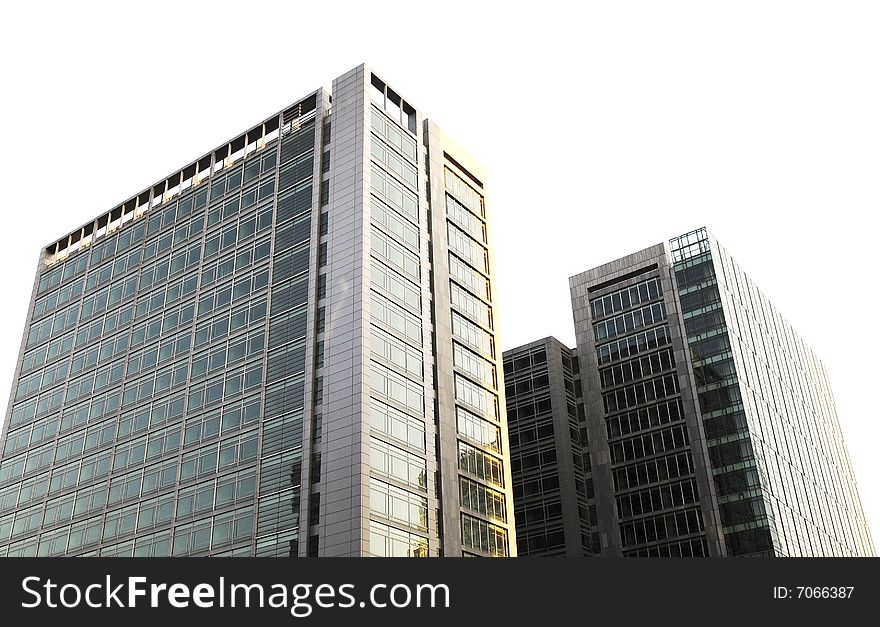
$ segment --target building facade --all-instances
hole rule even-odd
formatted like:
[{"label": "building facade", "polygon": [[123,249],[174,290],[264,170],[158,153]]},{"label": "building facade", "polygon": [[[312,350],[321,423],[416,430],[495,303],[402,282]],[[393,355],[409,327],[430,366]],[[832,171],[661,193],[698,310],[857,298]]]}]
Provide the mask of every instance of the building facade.
[{"label": "building facade", "polygon": [[0,555],[506,556],[516,554],[503,384],[495,349],[498,341],[485,180],[483,169],[387,83],[362,65],[334,80],[332,94],[321,88],[44,249],[41,254],[4,428],[0,476]]},{"label": "building facade", "polygon": [[519,556],[584,557],[593,554],[595,511],[589,452],[586,440],[586,430],[578,358],[575,352],[554,338],[549,337],[504,352],[503,361],[518,550]]},{"label": "building facade", "polygon": [[875,554],[822,363],[706,229],[700,229],[570,278],[571,294],[591,452],[602,556],[858,556]]}]

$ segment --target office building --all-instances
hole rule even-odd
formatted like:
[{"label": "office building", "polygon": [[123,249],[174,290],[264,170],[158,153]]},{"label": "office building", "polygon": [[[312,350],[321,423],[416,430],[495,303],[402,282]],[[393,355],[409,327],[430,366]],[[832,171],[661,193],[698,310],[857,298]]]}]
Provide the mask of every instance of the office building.
[{"label": "office building", "polygon": [[519,556],[537,556],[582,557],[591,555],[594,538],[595,507],[592,500],[592,486],[578,358],[575,352],[554,338],[549,337],[504,352],[503,361],[516,527]]},{"label": "office building", "polygon": [[596,554],[615,556],[857,556],[875,554],[823,364],[717,241],[703,228],[571,277],[570,287],[592,465],[600,541]]},{"label": "office building", "polygon": [[495,350],[498,339],[484,170],[408,101],[364,65],[334,79],[332,93],[320,88],[42,250],[4,428],[0,481],[0,555],[506,556],[516,554],[503,391]]}]

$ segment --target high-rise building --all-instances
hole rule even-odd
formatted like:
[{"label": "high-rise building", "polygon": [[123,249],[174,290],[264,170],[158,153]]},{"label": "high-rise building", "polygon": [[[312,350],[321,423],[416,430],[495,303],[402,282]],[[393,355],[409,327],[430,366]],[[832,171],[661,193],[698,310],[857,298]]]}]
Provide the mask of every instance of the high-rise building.
[{"label": "high-rise building", "polygon": [[0,555],[515,556],[516,550],[503,392],[495,350],[498,340],[484,172],[480,166],[384,81],[363,65],[333,80],[333,95],[321,88],[46,247],[41,253],[5,424],[0,469]]},{"label": "high-rise building", "polygon": [[874,551],[838,421],[828,379],[822,363],[707,230],[700,229],[572,277],[570,284],[601,544],[596,553],[615,556],[872,556]]},{"label": "high-rise building", "polygon": [[578,358],[574,351],[551,336],[504,352],[503,361],[518,551],[519,556],[549,556],[581,557],[591,555],[594,538],[595,509],[592,500],[592,486]]}]

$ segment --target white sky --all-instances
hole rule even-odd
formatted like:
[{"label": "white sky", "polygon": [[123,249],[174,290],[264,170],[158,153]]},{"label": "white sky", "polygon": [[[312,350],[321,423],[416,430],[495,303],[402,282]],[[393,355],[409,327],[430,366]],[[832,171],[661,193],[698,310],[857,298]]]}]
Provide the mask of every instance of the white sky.
[{"label": "white sky", "polygon": [[8,3],[0,24],[0,121],[5,148],[0,157],[4,230],[0,256],[6,305],[0,312],[0,401],[10,388],[39,250],[45,246],[307,93],[365,61],[485,164],[491,176],[501,335],[506,349],[550,334],[573,344],[568,276],[700,226],[707,225],[819,355],[829,371],[841,420],[876,544],[880,544],[880,471],[878,409],[871,397],[878,387],[878,281],[875,269],[880,183],[880,6],[872,2],[506,2],[335,2],[322,4],[249,2]]}]

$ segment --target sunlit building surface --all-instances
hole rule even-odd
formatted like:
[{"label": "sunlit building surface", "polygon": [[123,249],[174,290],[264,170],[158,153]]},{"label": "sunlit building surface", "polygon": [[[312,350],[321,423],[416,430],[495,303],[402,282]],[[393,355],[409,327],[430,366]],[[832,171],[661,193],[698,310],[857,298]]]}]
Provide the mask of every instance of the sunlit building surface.
[{"label": "sunlit building surface", "polygon": [[327,556],[508,556],[516,553],[503,391],[496,349],[498,338],[484,172],[473,160],[369,68],[361,66],[334,80],[332,92],[317,90],[45,248],[41,254],[4,428],[0,476],[0,556],[53,555],[147,556],[190,555]]}]

